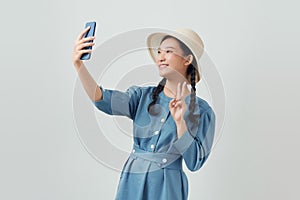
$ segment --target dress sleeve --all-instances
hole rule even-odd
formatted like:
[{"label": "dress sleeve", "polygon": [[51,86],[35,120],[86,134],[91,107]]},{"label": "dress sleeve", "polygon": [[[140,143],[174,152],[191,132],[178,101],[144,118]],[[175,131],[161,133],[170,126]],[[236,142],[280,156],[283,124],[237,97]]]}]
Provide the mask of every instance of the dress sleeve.
[{"label": "dress sleeve", "polygon": [[124,92],[117,90],[105,89],[101,86],[99,86],[102,92],[102,99],[97,101],[93,101],[93,104],[100,110],[107,114],[112,115],[120,115],[130,117],[128,118],[133,119],[135,116],[139,102],[141,96],[141,92],[140,87],[136,86],[132,86],[130,87]]},{"label": "dress sleeve", "polygon": [[[211,151],[212,146],[214,138],[215,126],[215,114],[211,107],[208,105],[204,110],[200,110],[200,106],[195,102],[195,109],[192,114],[189,109],[185,112],[184,117],[188,130],[178,139],[173,143],[173,147],[182,155],[184,159],[188,169],[192,171],[195,171],[201,168],[206,161]],[[190,99],[190,95],[185,100],[188,106]]]}]

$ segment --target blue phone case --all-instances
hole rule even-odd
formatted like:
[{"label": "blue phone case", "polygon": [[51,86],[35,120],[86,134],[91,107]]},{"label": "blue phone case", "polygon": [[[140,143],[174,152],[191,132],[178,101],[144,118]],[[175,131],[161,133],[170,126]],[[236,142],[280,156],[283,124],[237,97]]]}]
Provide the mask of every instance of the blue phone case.
[{"label": "blue phone case", "polygon": [[[87,22],[85,26],[85,28],[89,27],[89,26],[91,27],[88,31],[84,36],[84,38],[88,37],[93,36],[95,35],[96,23],[97,22]],[[82,55],[80,59],[82,60],[86,60],[90,59],[91,55],[90,53],[86,53],[82,54]],[[83,48],[84,49],[92,49],[92,46],[87,47]],[[87,42],[93,42],[91,41],[93,40],[89,41]]]}]

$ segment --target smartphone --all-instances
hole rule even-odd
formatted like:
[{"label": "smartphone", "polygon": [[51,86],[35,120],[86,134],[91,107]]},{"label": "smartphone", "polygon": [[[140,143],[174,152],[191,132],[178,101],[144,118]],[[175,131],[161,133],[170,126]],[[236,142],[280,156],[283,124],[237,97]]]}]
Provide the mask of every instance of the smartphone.
[{"label": "smartphone", "polygon": [[[96,23],[97,22],[88,22],[85,24],[85,28],[90,27],[90,28],[86,33],[84,36],[84,38],[91,37],[89,36],[93,36],[95,35]],[[80,59],[82,60],[86,60],[90,59],[91,55],[91,53],[86,53],[82,54],[82,55]],[[92,46],[88,46],[90,47],[86,47],[83,49],[92,49]],[[87,42],[93,42],[93,40],[89,41]]]}]

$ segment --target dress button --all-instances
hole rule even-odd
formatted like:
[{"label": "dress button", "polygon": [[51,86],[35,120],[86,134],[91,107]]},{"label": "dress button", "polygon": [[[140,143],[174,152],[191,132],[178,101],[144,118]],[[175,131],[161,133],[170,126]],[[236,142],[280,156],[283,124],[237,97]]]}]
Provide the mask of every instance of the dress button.
[{"label": "dress button", "polygon": [[163,117],[161,120],[162,123],[166,121],[165,120]]},{"label": "dress button", "polygon": [[152,149],[154,149],[155,146],[153,144],[149,147]]},{"label": "dress button", "polygon": [[159,134],[159,131],[155,131],[154,134],[157,135]]},{"label": "dress button", "polygon": [[164,157],[162,160],[163,163],[166,163],[167,161],[166,157],[165,159]]},{"label": "dress button", "polygon": [[133,148],[132,153],[135,153],[135,149],[134,150]]}]

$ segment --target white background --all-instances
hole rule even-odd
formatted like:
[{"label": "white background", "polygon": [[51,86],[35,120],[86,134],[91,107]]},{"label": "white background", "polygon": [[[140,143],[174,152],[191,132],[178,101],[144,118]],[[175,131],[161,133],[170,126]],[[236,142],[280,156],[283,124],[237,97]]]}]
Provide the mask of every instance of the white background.
[{"label": "white background", "polygon": [[73,116],[72,102],[74,85],[77,75],[70,58],[75,39],[87,21],[96,20],[98,24],[96,43],[100,43],[119,33],[145,27],[158,27],[172,29],[180,27],[190,27],[201,35],[205,43],[207,51],[215,63],[224,83],[226,95],[226,117],[221,138],[208,161],[202,169],[194,173],[188,172],[190,200],[218,200],[283,199],[294,200],[299,199],[299,176],[300,160],[298,154],[299,150],[299,114],[300,110],[299,79],[299,58],[300,34],[298,9],[300,4],[295,0],[278,1],[266,0],[254,0],[250,1],[232,0],[224,1],[208,0],[162,1],[158,0],[146,1],[88,1],[29,0],[25,1],[7,1],[0,6],[1,35],[0,112],[1,125],[0,154],[1,158],[0,171],[0,199],[61,200],[79,200],[114,199],[119,173],[102,165],[89,155],[81,144],[76,132]]}]

